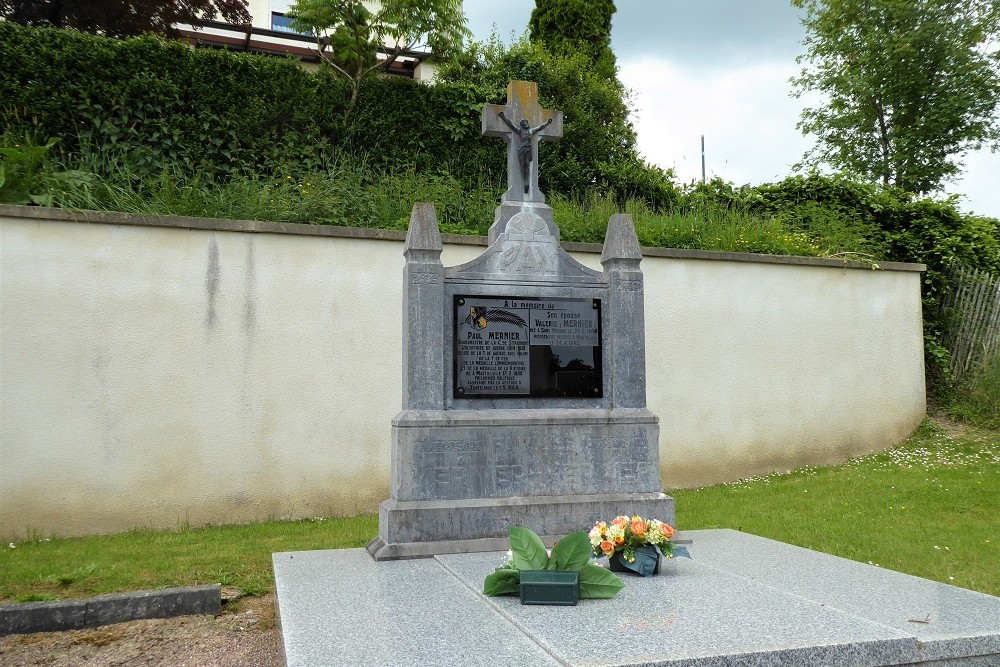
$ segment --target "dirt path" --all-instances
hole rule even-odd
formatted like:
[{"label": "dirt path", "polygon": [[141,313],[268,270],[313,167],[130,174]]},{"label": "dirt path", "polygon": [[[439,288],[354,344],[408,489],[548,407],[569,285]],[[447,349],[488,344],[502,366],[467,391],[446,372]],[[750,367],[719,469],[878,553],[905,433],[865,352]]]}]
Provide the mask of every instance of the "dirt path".
[{"label": "dirt path", "polygon": [[260,598],[244,598],[220,616],[189,616],[176,618],[133,621],[93,629],[0,637],[0,667],[27,667],[41,665],[48,667],[117,667],[121,666],[168,667],[280,667],[278,634],[274,622],[274,596],[268,595]]}]

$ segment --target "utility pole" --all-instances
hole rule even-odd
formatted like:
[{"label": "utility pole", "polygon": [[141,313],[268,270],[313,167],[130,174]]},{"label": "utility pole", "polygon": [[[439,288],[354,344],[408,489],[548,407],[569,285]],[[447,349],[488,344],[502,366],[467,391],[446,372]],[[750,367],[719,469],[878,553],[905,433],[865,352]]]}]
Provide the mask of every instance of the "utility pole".
[{"label": "utility pole", "polygon": [[706,178],[706,172],[705,149],[705,136],[701,134],[701,156],[702,178],[702,182],[704,185]]}]

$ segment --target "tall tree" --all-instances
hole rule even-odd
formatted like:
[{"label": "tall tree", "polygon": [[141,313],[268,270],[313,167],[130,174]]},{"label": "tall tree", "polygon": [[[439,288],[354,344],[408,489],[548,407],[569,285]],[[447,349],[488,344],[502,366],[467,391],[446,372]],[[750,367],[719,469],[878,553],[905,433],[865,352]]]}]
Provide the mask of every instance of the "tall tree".
[{"label": "tall tree", "polygon": [[[310,31],[316,36],[321,57],[336,72],[350,81],[352,92],[345,114],[346,121],[356,104],[361,84],[365,78],[397,61],[403,52],[426,46],[437,57],[448,57],[460,49],[464,39],[470,36],[461,0],[382,0],[372,11],[360,0],[298,0],[289,13],[296,29]],[[379,58],[377,54],[380,47],[385,57]]]},{"label": "tall tree", "polygon": [[115,37],[124,37],[151,33],[171,35],[176,24],[193,22],[198,19],[213,19],[217,17],[235,25],[248,25],[252,21],[247,9],[247,0],[0,0],[0,14],[7,20],[25,25],[66,27],[92,33]]},{"label": "tall tree", "polygon": [[808,49],[796,62],[808,64],[793,81],[797,97],[808,91],[820,91],[826,98],[822,106],[804,109],[798,129],[818,136],[818,143],[804,158],[810,164],[824,163],[850,173],[916,193],[933,192],[962,172],[962,158],[968,150],[998,146],[1000,135],[997,112],[1000,101],[1000,4],[995,0],[792,0],[792,5],[807,10],[803,21],[808,33],[803,43]]},{"label": "tall tree", "polygon": [[612,17],[616,10],[613,0],[536,0],[536,5],[531,15],[529,25],[529,37],[531,41],[540,43],[554,53],[568,53],[581,52],[586,54],[601,75],[610,78],[616,76],[616,61],[610,46]]}]

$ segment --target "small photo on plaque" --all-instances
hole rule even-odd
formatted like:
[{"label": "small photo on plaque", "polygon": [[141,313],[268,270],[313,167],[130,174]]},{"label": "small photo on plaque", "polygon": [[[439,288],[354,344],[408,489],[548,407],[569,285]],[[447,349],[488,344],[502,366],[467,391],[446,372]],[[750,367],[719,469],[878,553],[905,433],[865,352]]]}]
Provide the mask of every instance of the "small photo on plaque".
[{"label": "small photo on plaque", "polygon": [[503,298],[457,295],[454,299],[455,346],[454,398],[493,398],[516,397],[541,398],[599,398],[603,395],[600,299],[519,297]]}]

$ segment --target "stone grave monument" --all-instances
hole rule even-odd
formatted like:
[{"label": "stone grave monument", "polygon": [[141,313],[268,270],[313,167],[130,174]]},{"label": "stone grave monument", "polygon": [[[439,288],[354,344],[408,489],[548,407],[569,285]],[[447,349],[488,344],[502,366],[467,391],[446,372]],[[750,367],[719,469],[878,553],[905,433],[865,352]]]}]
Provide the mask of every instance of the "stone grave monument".
[{"label": "stone grave monument", "polygon": [[643,286],[640,249],[630,216],[616,215],[610,219],[599,272],[580,264],[562,249],[552,211],[538,187],[538,140],[556,140],[562,133],[562,113],[541,108],[535,83],[515,81],[509,85],[507,105],[485,105],[482,117],[482,133],[505,138],[508,158],[508,188],[497,208],[487,250],[473,261],[446,269],[441,262],[442,244],[432,204],[415,204],[404,250],[402,411],[392,420],[391,497],[379,506],[379,534],[367,547],[376,560],[506,549],[510,525],[529,527],[549,542],[572,531],[589,529],[596,520],[634,513],[674,523],[673,499],[663,494],[659,475],[658,418],[646,408]]}]

